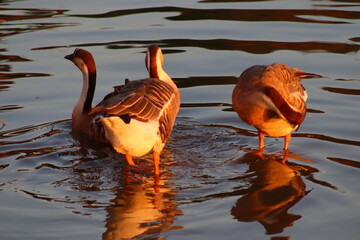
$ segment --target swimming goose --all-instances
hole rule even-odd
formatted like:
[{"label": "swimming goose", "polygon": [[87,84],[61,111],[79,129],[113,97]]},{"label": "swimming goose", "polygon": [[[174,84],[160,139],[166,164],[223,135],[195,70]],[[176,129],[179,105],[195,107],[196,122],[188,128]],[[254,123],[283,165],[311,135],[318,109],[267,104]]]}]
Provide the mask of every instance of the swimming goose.
[{"label": "swimming goose", "polygon": [[149,73],[149,78],[131,81],[126,81],[125,85],[116,87],[113,92],[105,96],[103,100],[93,108],[92,105],[96,82],[96,66],[93,56],[88,51],[79,48],[75,49],[74,53],[64,57],[72,62],[81,70],[83,77],[83,85],[80,97],[73,110],[72,117],[72,125],[74,130],[80,131],[89,135],[96,140],[110,143],[117,152],[124,154],[129,165],[135,165],[132,157],[140,157],[153,150],[153,157],[155,174],[159,176],[159,168],[160,154],[171,133],[180,105],[180,94],[178,89],[175,84],[166,72],[162,68],[164,61],[161,49],[157,45],[152,45],[147,49],[145,61],[147,69]]},{"label": "swimming goose", "polygon": [[259,149],[264,149],[264,134],[274,137],[284,137],[284,150],[288,149],[292,131],[298,128],[305,118],[306,112],[306,101],[308,96],[304,87],[300,82],[302,77],[321,77],[320,75],[309,73],[293,68],[281,63],[275,63],[271,65],[256,65],[249,68],[241,74],[233,91],[232,98],[233,108],[244,122],[255,127],[258,131],[259,143]]}]

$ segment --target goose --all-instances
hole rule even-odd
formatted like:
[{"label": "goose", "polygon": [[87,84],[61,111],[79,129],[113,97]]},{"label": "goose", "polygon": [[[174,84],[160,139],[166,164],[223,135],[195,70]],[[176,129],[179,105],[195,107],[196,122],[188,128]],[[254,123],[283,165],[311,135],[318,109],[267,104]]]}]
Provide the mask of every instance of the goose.
[{"label": "goose", "polygon": [[295,130],[299,128],[300,124],[304,121],[306,113],[306,103],[308,96],[306,91],[301,83],[301,78],[308,77],[322,77],[319,75],[305,72],[281,63],[276,63],[269,65],[255,65],[245,70],[239,77],[232,94],[232,100],[233,108],[240,118],[244,122],[255,127],[258,131],[259,145],[259,150],[264,149],[264,138],[265,134],[271,137],[284,137],[284,145],[283,149],[287,151],[291,138],[291,133]]},{"label": "goose", "polygon": [[180,105],[180,94],[178,88],[169,76],[163,69],[164,60],[161,48],[156,45],[151,45],[147,50],[145,59],[146,67],[150,77],[138,80],[126,81],[124,85],[116,87],[114,91],[106,95],[102,101],[93,108],[92,105],[96,83],[96,66],[94,58],[90,52],[80,48],[76,48],[72,54],[65,56],[65,58],[73,62],[79,69],[82,73],[83,79],[83,84],[80,98],[73,108],[72,117],[72,128],[77,131],[87,134],[92,138],[101,142],[110,143],[114,149],[119,153],[124,154],[128,164],[134,166],[133,157],[140,157],[151,151],[153,152],[154,169],[155,175],[159,175],[159,170],[160,154],[171,134]]}]

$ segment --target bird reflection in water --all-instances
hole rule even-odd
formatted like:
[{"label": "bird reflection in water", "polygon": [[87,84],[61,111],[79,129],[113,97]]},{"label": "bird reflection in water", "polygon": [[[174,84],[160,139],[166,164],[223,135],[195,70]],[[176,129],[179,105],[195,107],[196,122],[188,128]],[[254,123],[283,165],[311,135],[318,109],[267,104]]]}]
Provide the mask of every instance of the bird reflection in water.
[{"label": "bird reflection in water", "polygon": [[115,198],[111,202],[112,204],[106,208],[107,213],[106,224],[105,226],[107,229],[103,236],[103,240],[127,239],[152,235],[158,237],[161,232],[183,228],[180,226],[172,226],[176,216],[182,214],[181,210],[178,209],[176,201],[174,199],[176,194],[169,184],[163,178],[154,180],[153,178],[143,179],[138,182],[128,179],[126,185],[122,188],[117,190]]},{"label": "bird reflection in water", "polygon": [[[112,155],[110,149],[109,153],[103,147],[81,134],[73,133],[73,138],[78,140],[82,149],[89,150],[89,149],[96,150],[90,153],[98,158],[109,162],[103,163],[98,167],[96,165],[98,161],[90,161],[91,166],[90,169],[97,169],[96,173],[89,174],[88,178],[93,179],[101,179],[105,176],[112,176],[109,182],[117,182],[117,185],[111,188],[113,197],[105,208],[106,216],[104,220],[106,229],[102,236],[102,240],[114,240],[140,238],[153,238],[158,239],[163,232],[182,228],[182,226],[173,226],[176,216],[183,214],[178,207],[178,202],[175,200],[177,193],[169,179],[171,179],[171,172],[164,169],[161,175],[151,176],[152,165],[147,164],[138,168],[128,167],[123,168],[125,164],[116,165],[117,156],[107,157],[106,154]],[[163,153],[163,166],[173,163],[172,155],[165,149]],[[144,161],[151,162],[151,154],[144,157]],[[73,181],[84,185],[84,181],[79,177],[79,181]],[[105,168],[107,164],[111,165],[110,170]],[[76,188],[85,191],[83,187],[78,186]],[[73,171],[76,172],[84,172],[82,171]],[[84,159],[84,163],[88,162]],[[111,171],[110,175],[107,171]]]},{"label": "bird reflection in water", "polygon": [[269,159],[264,157],[262,153],[255,154],[249,153],[244,159],[252,158],[249,162],[249,170],[253,172],[256,178],[249,189],[249,193],[239,198],[231,210],[231,213],[238,221],[245,222],[257,221],[262,224],[266,231],[266,234],[275,234],[283,232],[286,227],[292,226],[294,222],[302,217],[287,211],[303,198],[308,192],[299,172],[295,170],[296,166],[291,167],[286,164],[287,155],[280,159]]}]

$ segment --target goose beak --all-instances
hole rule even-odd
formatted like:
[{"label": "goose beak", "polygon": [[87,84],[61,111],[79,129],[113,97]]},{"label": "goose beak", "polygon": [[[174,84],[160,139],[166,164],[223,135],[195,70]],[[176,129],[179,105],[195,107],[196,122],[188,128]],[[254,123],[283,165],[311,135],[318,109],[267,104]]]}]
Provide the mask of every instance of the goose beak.
[{"label": "goose beak", "polygon": [[72,54],[68,54],[70,55],[66,55],[64,58],[68,60],[73,61],[74,57],[74,55]]}]

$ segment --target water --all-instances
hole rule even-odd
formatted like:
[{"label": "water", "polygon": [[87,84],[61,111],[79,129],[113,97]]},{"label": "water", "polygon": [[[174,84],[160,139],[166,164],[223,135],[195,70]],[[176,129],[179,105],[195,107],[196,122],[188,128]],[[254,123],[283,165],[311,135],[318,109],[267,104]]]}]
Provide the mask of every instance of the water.
[{"label": "water", "polygon": [[[359,160],[360,132],[358,121],[360,115],[359,52],[360,1],[189,1],[86,1],[1,1],[1,32],[0,96],[0,119],[6,124],[0,131],[0,239],[7,239],[190,239],[358,239],[360,216]],[[144,63],[145,49],[151,44],[159,44],[165,53],[165,69],[178,85],[182,96],[182,104],[172,136],[162,155],[160,181],[156,181],[152,174],[151,156],[145,156],[135,161],[146,166],[141,170],[128,169],[125,159],[107,146],[93,142],[85,136],[72,132],[69,117],[80,92],[81,84],[80,72],[70,63],[62,58],[79,46],[93,53],[97,62],[99,79],[95,95],[96,103],[115,85],[122,84],[125,78],[138,79],[147,75]],[[321,78],[302,80],[309,94],[307,117],[298,132],[294,133],[287,156],[282,150],[283,139],[266,138],[264,154],[256,153],[257,137],[253,128],[240,121],[231,108],[231,94],[237,76],[248,67],[257,64],[269,64],[275,62],[283,62],[291,66],[325,76]]]}]

